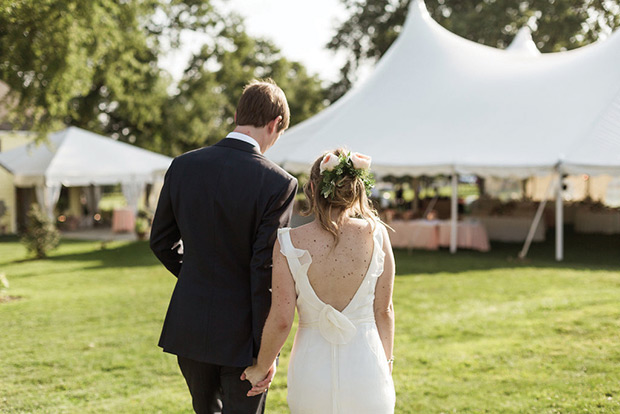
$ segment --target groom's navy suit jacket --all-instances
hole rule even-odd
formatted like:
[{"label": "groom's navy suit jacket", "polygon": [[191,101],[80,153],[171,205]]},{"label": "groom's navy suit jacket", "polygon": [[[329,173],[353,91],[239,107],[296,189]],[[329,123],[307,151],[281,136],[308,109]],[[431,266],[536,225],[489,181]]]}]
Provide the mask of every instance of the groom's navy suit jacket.
[{"label": "groom's navy suit jacket", "polygon": [[[250,144],[229,137],[212,146],[189,152],[174,159],[166,174],[153,222],[150,240],[151,249],[169,271],[178,277],[165,320],[159,344],[167,352],[195,360],[218,365],[244,367],[252,364],[252,358],[257,356],[263,327],[271,304],[271,267],[272,251],[277,229],[289,225],[298,181],[268,159]],[[182,239],[183,253],[173,246]]]}]

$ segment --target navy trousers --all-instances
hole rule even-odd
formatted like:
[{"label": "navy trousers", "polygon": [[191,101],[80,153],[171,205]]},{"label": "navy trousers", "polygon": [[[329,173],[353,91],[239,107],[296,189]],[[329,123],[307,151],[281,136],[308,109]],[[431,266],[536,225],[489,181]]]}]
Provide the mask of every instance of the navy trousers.
[{"label": "navy trousers", "polygon": [[240,377],[245,368],[220,366],[202,362],[178,356],[178,362],[191,394],[194,411],[198,414],[264,414],[266,397],[267,392],[253,397],[247,397],[247,393],[252,387],[249,381],[241,381]]}]

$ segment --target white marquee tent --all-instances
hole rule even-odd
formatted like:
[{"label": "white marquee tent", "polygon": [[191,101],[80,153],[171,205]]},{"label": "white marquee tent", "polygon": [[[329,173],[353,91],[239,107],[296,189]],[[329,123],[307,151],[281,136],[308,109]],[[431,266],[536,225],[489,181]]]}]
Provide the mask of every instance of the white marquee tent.
[{"label": "white marquee tent", "polygon": [[71,127],[50,135],[48,142],[37,145],[32,143],[0,153],[0,165],[12,173],[15,187],[34,187],[37,200],[51,217],[62,187],[111,185],[121,183],[122,189],[129,206],[135,209],[145,184],[161,180],[172,159],[166,156],[149,151],[75,127]]},{"label": "white marquee tent", "polygon": [[[616,32],[606,40],[571,51],[541,54],[496,49],[467,40],[446,30],[431,18],[422,0],[413,0],[406,22],[399,37],[379,62],[369,78],[322,112],[290,129],[266,156],[294,172],[306,171],[313,160],[324,151],[343,145],[373,157],[373,170],[378,174],[451,175],[456,189],[456,174],[520,178],[557,173],[620,174],[620,33]],[[562,257],[561,226],[557,226],[558,260]],[[453,246],[455,251],[456,216],[453,212]],[[561,197],[557,197],[559,218],[561,224]],[[453,211],[457,202],[453,196]]]}]

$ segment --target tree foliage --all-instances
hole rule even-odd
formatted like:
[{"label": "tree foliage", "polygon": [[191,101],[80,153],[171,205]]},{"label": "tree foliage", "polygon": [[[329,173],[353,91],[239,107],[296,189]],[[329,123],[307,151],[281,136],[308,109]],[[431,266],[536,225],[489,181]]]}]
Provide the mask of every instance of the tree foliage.
[{"label": "tree foliage", "polygon": [[[426,5],[433,19],[449,30],[472,41],[499,48],[508,46],[520,28],[528,24],[533,31],[534,40],[542,53],[573,49],[595,41],[604,36],[620,25],[620,7],[615,0],[426,0]],[[360,65],[366,62],[374,62],[384,54],[401,31],[409,8],[410,0],[342,0],[351,17],[340,25],[327,47],[333,50],[345,51],[349,56],[341,69],[341,79],[331,87],[330,100],[335,100],[350,88]]]},{"label": "tree foliage", "polygon": [[96,130],[102,122],[110,130],[124,131],[128,136],[132,129],[143,130],[159,121],[162,101],[166,99],[166,81],[156,63],[162,34],[167,34],[173,42],[178,40],[178,34],[183,28],[203,29],[211,24],[212,11],[208,2],[196,0],[142,0],[128,1],[106,0],[23,0],[19,1],[4,1],[0,7],[0,77],[11,89],[13,124],[45,131],[69,124]]},{"label": "tree foliage", "polygon": [[[254,77],[272,77],[283,87],[290,101],[294,123],[320,110],[325,97],[318,78],[309,76],[301,64],[286,60],[275,46],[268,41],[252,38],[246,34],[240,17],[222,15],[212,8],[210,0],[24,0],[16,1],[0,0],[0,79],[9,85],[10,93],[3,104],[11,108],[11,123],[14,127],[35,129],[43,134],[66,125],[74,125],[172,155],[213,142],[231,128],[234,109],[242,86]],[[167,46],[178,47],[181,30],[205,31],[212,40],[191,62],[177,88],[172,88],[172,79],[157,63]]]},{"label": "tree foliage", "polygon": [[174,146],[165,150],[170,153],[179,153],[200,145],[211,144],[222,138],[233,126],[235,109],[243,86],[253,78],[272,78],[286,93],[291,111],[291,125],[297,123],[311,116],[323,108],[325,97],[320,80],[315,76],[310,76],[301,64],[287,60],[271,42],[263,39],[256,39],[247,35],[240,19],[233,15],[230,20],[215,38],[220,40],[215,44],[204,46],[200,52],[193,57],[179,85],[180,92],[171,99],[164,111],[166,121],[165,136],[176,136],[176,140],[169,139],[164,141]]},{"label": "tree foliage", "polygon": [[32,204],[27,216],[27,225],[21,240],[27,249],[29,253],[33,253],[37,259],[46,258],[48,251],[55,249],[58,245],[60,241],[60,235],[53,222],[41,209],[38,204]]}]

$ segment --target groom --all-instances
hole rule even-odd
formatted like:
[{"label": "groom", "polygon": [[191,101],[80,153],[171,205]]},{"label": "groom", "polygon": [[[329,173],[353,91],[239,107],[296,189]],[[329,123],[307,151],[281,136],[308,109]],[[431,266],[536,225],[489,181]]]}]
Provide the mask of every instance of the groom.
[{"label": "groom", "polygon": [[270,79],[265,81],[253,81],[244,88],[235,113],[236,129],[215,145],[186,153],[174,159],[166,174],[153,222],[150,240],[151,249],[168,270],[178,277],[165,320],[159,344],[164,351],[177,355],[180,368],[189,388],[195,413],[263,413],[267,388],[275,372],[275,365],[266,379],[247,395],[252,387],[250,382],[239,380],[246,366],[250,366],[258,353],[263,326],[270,308],[271,259],[277,228],[288,226],[298,182],[282,169],[261,155],[274,144],[289,124],[290,112],[284,92]]}]

